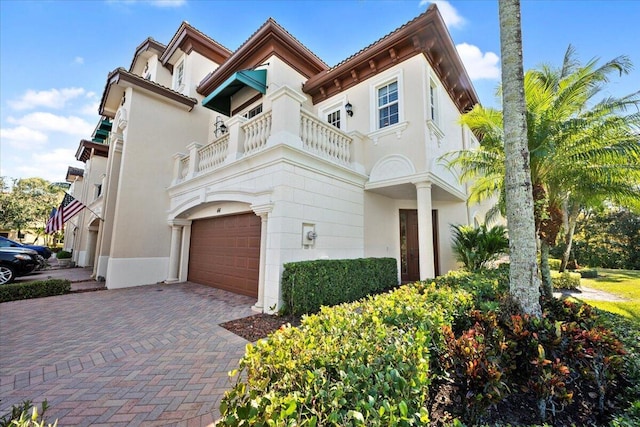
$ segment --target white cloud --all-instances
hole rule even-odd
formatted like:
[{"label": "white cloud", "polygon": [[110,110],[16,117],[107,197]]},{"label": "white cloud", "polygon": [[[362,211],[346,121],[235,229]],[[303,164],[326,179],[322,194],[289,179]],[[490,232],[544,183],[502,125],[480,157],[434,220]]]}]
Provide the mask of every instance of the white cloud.
[{"label": "white cloud", "polygon": [[41,147],[48,139],[48,135],[37,130],[31,129],[25,126],[19,126],[12,128],[4,128],[0,129],[0,140],[15,148],[21,149],[25,148]]},{"label": "white cloud", "polygon": [[118,5],[123,5],[125,6],[139,4],[146,4],[150,5],[154,7],[165,8],[175,8],[180,7],[186,4],[186,0],[107,0],[107,3]]},{"label": "white cloud", "polygon": [[6,168],[1,173],[6,176],[24,178],[29,177],[40,177],[52,182],[59,182],[64,181],[69,166],[84,168],[84,164],[75,160],[75,149],[57,148],[51,150],[36,152],[31,151],[31,155],[25,158],[21,158],[19,163],[15,164],[10,170]]},{"label": "white cloud", "polygon": [[167,8],[176,7],[180,7],[186,4],[186,0],[149,0],[149,3],[154,6],[158,7]]},{"label": "white cloud", "polygon": [[84,137],[90,136],[93,131],[95,126],[84,120],[75,116],[61,116],[45,112],[35,112],[17,119],[12,117],[8,117],[7,122],[25,127],[36,131],[49,132],[57,132]]},{"label": "white cloud", "polygon": [[78,56],[76,57],[75,57],[73,62],[76,64],[84,64],[84,58],[79,56]]},{"label": "white cloud", "polygon": [[465,43],[456,45],[457,50],[464,64],[469,76],[472,80],[487,79],[499,79],[500,77],[499,56],[492,52],[487,52],[483,54],[481,50],[476,46]]},{"label": "white cloud", "polygon": [[8,101],[9,106],[15,110],[24,110],[33,109],[39,107],[45,107],[55,109],[59,109],[64,108],[67,101],[77,98],[85,93],[85,89],[81,88],[71,88],[55,89],[56,88],[44,91],[29,90],[17,100],[12,100]]},{"label": "white cloud", "polygon": [[88,116],[96,116],[96,124],[98,120],[98,113],[100,102],[98,101],[94,101],[93,103],[87,104],[77,111],[81,114]]},{"label": "white cloud", "polygon": [[421,0],[418,7],[422,7],[431,3],[436,4],[441,15],[447,27],[454,28],[459,28],[463,26],[466,22],[465,18],[463,18],[453,6],[448,1],[442,0]]}]

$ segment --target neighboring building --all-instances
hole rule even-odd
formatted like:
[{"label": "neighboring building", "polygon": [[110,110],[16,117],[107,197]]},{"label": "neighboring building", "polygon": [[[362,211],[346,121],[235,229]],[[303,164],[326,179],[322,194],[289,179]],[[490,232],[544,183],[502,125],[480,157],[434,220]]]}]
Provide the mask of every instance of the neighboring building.
[{"label": "neighboring building", "polygon": [[[187,280],[257,297],[257,310],[272,311],[280,305],[280,277],[285,262],[323,258],[396,257],[402,281],[426,279],[457,267],[450,245],[450,224],[469,223],[482,216],[466,206],[466,189],[438,158],[445,153],[477,145],[474,135],[457,120],[479,101],[436,6],[432,4],[426,12],[331,69],[271,18],[233,53],[184,22],[167,46],[149,38],[137,48],[130,69],[118,68],[109,74],[100,105],[100,114],[111,121],[106,153],[83,140],[77,158],[91,164],[91,183],[87,172],[79,195],[104,222],[86,210],[81,222],[85,236],[73,241],[78,265],[94,265],[95,275],[105,277],[107,289]],[[100,181],[101,193],[92,191]]]}]

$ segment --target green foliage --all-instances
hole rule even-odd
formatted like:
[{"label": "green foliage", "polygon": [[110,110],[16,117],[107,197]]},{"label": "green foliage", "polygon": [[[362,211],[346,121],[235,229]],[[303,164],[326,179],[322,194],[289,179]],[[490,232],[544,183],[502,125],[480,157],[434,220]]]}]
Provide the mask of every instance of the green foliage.
[{"label": "green foliage", "polygon": [[470,307],[471,299],[467,292],[424,283],[403,286],[389,293],[374,296],[355,302],[332,307],[323,307],[319,313],[303,318],[301,328],[283,328],[267,338],[247,347],[247,351],[241,362],[235,387],[224,395],[221,405],[221,425],[326,426],[331,425],[396,426],[425,425],[428,421],[427,405],[431,380],[429,348],[442,341],[440,331],[442,326]]},{"label": "green foliage", "polygon": [[548,260],[550,269],[553,270],[558,271],[560,268],[561,264],[561,260],[559,259],[553,258],[549,258]]},{"label": "green foliage", "polygon": [[[618,208],[601,212],[593,211],[583,217],[580,228],[575,234],[572,249],[575,259],[582,265],[593,267],[640,270],[640,216],[629,210]],[[564,250],[563,246],[558,250]]]},{"label": "green foliage", "polygon": [[594,268],[592,269],[581,269],[577,272],[580,274],[581,278],[586,278],[593,279],[598,277],[598,270]]},{"label": "green foliage", "polygon": [[61,251],[57,251],[55,256],[56,256],[57,259],[68,259],[72,258],[72,253],[68,251],[64,250],[59,250]]},{"label": "green foliage", "polygon": [[503,299],[509,290],[509,264],[503,264],[495,269],[487,269],[474,273],[466,271],[452,271],[443,276],[438,277],[433,281],[440,286],[446,286],[464,289],[472,295],[474,299],[474,308],[485,310],[493,310],[497,309],[499,305],[499,301]]},{"label": "green foliage", "polygon": [[71,283],[69,280],[59,279],[51,279],[47,280],[21,283],[16,283],[0,286],[0,303],[17,300],[36,298],[66,294],[70,292],[71,288]]},{"label": "green foliage", "polygon": [[452,248],[457,260],[462,263],[465,269],[474,272],[486,267],[492,262],[508,251],[509,245],[505,227],[497,225],[489,229],[483,224],[478,227],[459,225],[452,225]]},{"label": "green foliage", "polygon": [[318,311],[321,306],[327,306],[354,301],[370,294],[378,293],[396,287],[398,283],[397,262],[392,258],[362,258],[358,259],[302,261],[284,264],[284,269],[282,277],[282,292],[284,304],[283,312],[297,315],[313,313]]},{"label": "green foliage", "polygon": [[[38,408],[32,405],[32,401],[28,400],[23,401],[21,404],[12,406],[11,412],[0,418],[0,427],[51,427],[56,427],[58,422],[57,419],[52,426],[52,424],[45,424],[45,414],[48,407],[48,403],[46,399],[42,402],[42,412],[38,413]],[[29,410],[31,410],[31,415],[28,415]]]},{"label": "green foliage", "polygon": [[0,197],[0,228],[20,231],[29,229],[38,234],[42,232],[53,207],[57,207],[59,203],[64,190],[59,185],[50,183],[42,178],[17,179],[10,181],[3,177],[0,181],[1,186]]},{"label": "green foliage", "polygon": [[580,281],[581,277],[580,273],[568,272],[559,273],[554,271],[551,272],[551,277],[554,289],[578,289],[580,286]]}]

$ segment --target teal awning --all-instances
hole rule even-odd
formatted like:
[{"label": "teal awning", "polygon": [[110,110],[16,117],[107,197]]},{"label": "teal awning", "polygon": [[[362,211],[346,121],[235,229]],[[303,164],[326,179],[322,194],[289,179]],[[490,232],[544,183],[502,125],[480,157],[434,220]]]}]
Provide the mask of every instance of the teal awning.
[{"label": "teal awning", "polygon": [[266,93],[266,78],[267,70],[242,70],[235,73],[231,76],[202,101],[203,106],[230,117],[231,115],[231,97],[237,92],[244,87],[250,87],[264,94]]}]

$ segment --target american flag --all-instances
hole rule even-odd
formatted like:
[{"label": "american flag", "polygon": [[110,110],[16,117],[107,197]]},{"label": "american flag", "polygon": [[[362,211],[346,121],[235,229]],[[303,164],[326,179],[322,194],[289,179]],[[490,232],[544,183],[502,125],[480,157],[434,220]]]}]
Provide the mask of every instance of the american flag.
[{"label": "american flag", "polygon": [[70,195],[66,193],[65,194],[64,198],[57,210],[53,208],[51,215],[46,225],[45,232],[48,234],[52,234],[57,231],[62,229],[65,222],[77,214],[86,207],[85,205]]}]

